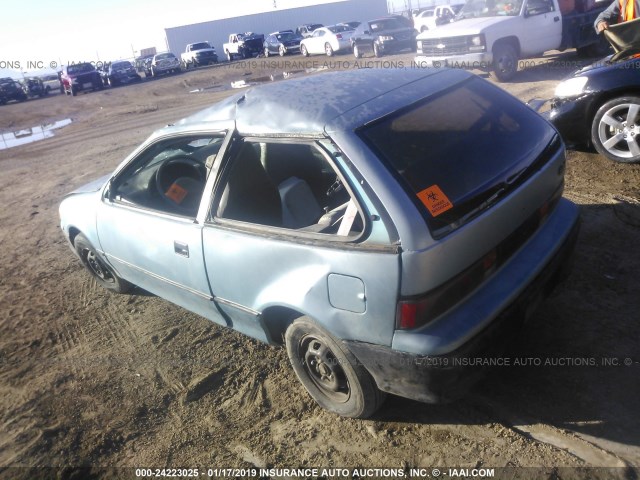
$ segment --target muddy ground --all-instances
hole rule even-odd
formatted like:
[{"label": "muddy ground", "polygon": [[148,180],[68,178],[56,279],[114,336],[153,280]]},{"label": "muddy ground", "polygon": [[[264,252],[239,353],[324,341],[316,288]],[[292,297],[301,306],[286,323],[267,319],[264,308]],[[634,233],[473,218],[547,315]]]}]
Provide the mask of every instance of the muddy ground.
[{"label": "muddy ground", "polygon": [[[227,96],[232,81],[267,80],[268,76],[324,65],[326,58],[289,58],[204,68],[183,74],[71,98],[61,95],[0,107],[0,130],[10,131],[71,117],[74,124],[57,131],[55,138],[0,152],[0,478],[28,478],[34,473],[19,467],[147,467],[151,468],[304,467],[426,467],[510,467],[508,479],[523,471],[532,478],[637,478],[640,461],[640,353],[640,274],[640,165],[617,165],[590,151],[569,153],[565,196],[581,205],[583,222],[572,277],[542,305],[517,342],[509,347],[512,356],[528,364],[497,368],[464,399],[453,404],[432,406],[390,396],[374,418],[364,421],[339,418],[318,408],[296,380],[283,349],[267,346],[220,327],[163,300],[136,290],[133,295],[114,295],[98,287],[70,251],[59,230],[57,208],[65,193],[110,171],[152,131]],[[540,65],[519,73],[514,82],[501,86],[523,100],[550,97],[557,82],[576,66],[574,53],[558,54],[556,66]],[[87,478],[88,474],[56,469],[47,474],[61,478]],[[352,57],[337,57],[339,69]],[[410,57],[396,56],[388,60],[410,62]],[[619,467],[604,472],[590,467]],[[550,358],[556,365],[543,365]]]}]

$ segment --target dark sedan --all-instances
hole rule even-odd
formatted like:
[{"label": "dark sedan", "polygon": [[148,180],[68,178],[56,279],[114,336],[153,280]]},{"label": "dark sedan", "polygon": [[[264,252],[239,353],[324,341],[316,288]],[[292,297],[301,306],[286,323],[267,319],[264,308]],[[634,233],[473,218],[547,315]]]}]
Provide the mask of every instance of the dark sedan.
[{"label": "dark sedan", "polygon": [[355,58],[360,58],[367,52],[372,52],[376,57],[380,57],[385,54],[398,52],[402,50],[411,49],[416,50],[416,33],[412,27],[408,25],[399,18],[395,16],[364,22],[357,27],[352,39],[352,46]]},{"label": "dark sedan", "polygon": [[110,87],[122,84],[126,84],[140,81],[141,77],[137,72],[131,62],[127,61],[117,61],[109,64],[101,73],[104,84],[110,86]]},{"label": "dark sedan", "polygon": [[593,146],[599,153],[616,162],[633,163],[640,161],[640,146],[638,142],[640,134],[640,59],[634,54],[620,53],[595,63],[574,73],[557,86],[549,117],[568,144]]},{"label": "dark sedan", "polygon": [[264,42],[264,53],[266,58],[273,54],[283,56],[289,53],[300,53],[300,44],[303,39],[303,37],[291,31],[285,31],[281,32],[274,32],[267,37]]}]

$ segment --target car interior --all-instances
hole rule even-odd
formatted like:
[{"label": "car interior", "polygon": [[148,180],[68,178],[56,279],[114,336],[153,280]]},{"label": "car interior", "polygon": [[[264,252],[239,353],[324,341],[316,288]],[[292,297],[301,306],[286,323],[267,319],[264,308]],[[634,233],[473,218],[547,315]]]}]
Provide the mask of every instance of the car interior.
[{"label": "car interior", "polygon": [[[216,217],[259,225],[316,233],[352,236],[361,234],[364,224],[360,214],[346,214],[357,211],[356,204],[343,184],[340,176],[322,152],[315,145],[299,143],[261,142],[244,141],[237,148],[224,170],[223,186],[216,212]],[[189,136],[158,142],[141,155],[139,159],[117,176],[110,188],[109,197],[118,202],[182,216],[196,217],[207,177],[223,142],[223,137],[197,137]]]},{"label": "car interior", "polygon": [[349,219],[350,228],[341,227],[350,203],[354,204],[340,177],[324,155],[312,144],[247,142],[242,144],[227,168],[226,180],[217,209],[217,217],[256,224],[315,233],[349,235],[356,235],[363,231],[363,223],[360,215]]}]

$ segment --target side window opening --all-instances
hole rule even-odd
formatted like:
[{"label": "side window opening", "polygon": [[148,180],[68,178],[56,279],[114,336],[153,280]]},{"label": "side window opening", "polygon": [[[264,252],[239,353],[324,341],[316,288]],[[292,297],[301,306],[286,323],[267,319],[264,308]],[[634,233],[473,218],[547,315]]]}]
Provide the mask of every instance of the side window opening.
[{"label": "side window opening", "polygon": [[224,140],[224,136],[182,136],[160,141],[152,145],[114,179],[109,194],[110,198],[117,202],[181,216],[196,217],[209,171]]},{"label": "side window opening", "polygon": [[298,231],[352,237],[359,236],[364,228],[364,222],[355,202],[343,184],[341,177],[320,150],[313,145],[297,143],[244,142],[228,165],[228,172],[216,214],[221,218]]}]

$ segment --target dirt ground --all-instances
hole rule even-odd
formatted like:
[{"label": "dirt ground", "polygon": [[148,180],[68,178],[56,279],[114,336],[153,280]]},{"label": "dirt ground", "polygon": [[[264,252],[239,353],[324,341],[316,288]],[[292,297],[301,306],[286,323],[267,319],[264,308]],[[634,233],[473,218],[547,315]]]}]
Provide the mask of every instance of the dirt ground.
[{"label": "dirt ground", "polygon": [[[99,470],[78,474],[67,467],[221,468],[242,467],[296,468],[301,467],[382,468],[508,468],[507,478],[561,478],[637,478],[640,465],[640,328],[640,165],[617,165],[592,152],[569,152],[565,196],[581,205],[583,222],[572,277],[543,304],[509,353],[526,365],[498,367],[464,399],[449,405],[427,405],[391,396],[374,418],[364,421],[339,418],[318,408],[295,379],[284,350],[266,346],[147,294],[114,295],[98,287],[70,251],[58,227],[58,205],[66,193],[108,172],[153,131],[231,94],[231,81],[267,81],[269,76],[323,66],[326,59],[297,57],[211,67],[73,98],[60,95],[0,107],[0,131],[12,131],[70,117],[74,123],[57,131],[54,138],[0,152],[0,479],[33,478],[34,472],[23,467],[62,467],[48,472],[54,478],[96,478],[106,475]],[[574,68],[574,53],[557,55],[561,67],[538,66],[519,73],[514,82],[501,86],[523,100],[550,97],[557,82]],[[337,57],[330,67],[345,68],[351,57]],[[387,60],[410,62],[409,56],[395,56]],[[616,467],[611,470],[596,470],[592,467]]]}]

